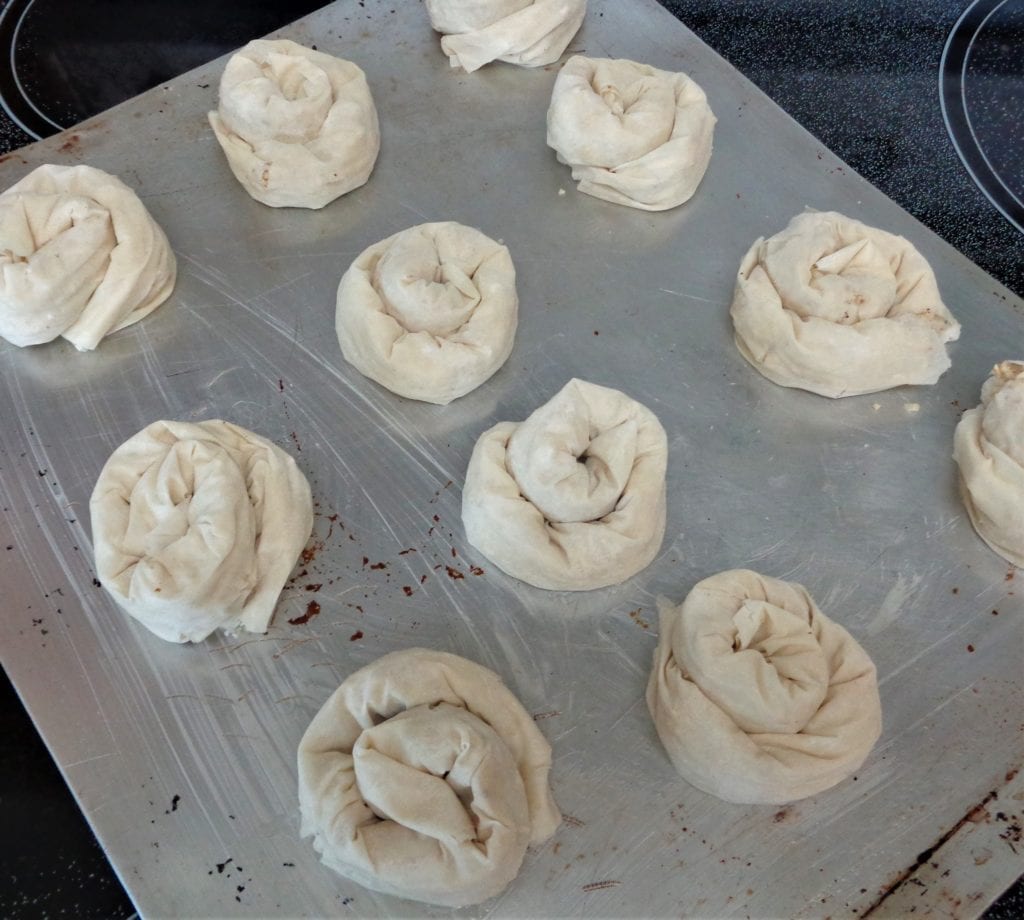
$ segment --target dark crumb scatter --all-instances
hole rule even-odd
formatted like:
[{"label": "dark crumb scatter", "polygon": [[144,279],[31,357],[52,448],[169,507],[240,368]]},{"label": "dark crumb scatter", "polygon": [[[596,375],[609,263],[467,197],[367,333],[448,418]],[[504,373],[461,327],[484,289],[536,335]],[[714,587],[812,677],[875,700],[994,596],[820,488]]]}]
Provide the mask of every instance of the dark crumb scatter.
[{"label": "dark crumb scatter", "polygon": [[285,862],[281,864],[284,867],[295,867],[295,864],[291,862]]},{"label": "dark crumb scatter", "polygon": [[310,601],[307,606],[305,613],[297,617],[288,620],[289,624],[294,625],[302,625],[307,623],[321,612],[321,608],[318,602],[314,601]]},{"label": "dark crumb scatter", "polygon": [[350,641],[355,641],[359,640],[363,638],[364,634],[362,630],[358,630],[350,636]]},{"label": "dark crumb scatter", "polygon": [[171,810],[172,812],[176,811],[179,805],[181,800],[181,796],[179,794],[175,794],[172,798],[171,803]]},{"label": "dark crumb scatter", "polygon": [[969,653],[973,653],[975,650],[975,646],[974,648],[973,644],[967,644],[966,649]]},{"label": "dark crumb scatter", "polygon": [[323,586],[322,583],[318,583],[314,584],[310,584],[305,586],[305,590],[312,592],[320,591]]},{"label": "dark crumb scatter", "polygon": [[378,562],[370,565],[369,568],[372,570],[384,570],[389,565],[385,562]]},{"label": "dark crumb scatter", "polygon": [[228,864],[233,862],[233,858],[229,858],[222,863],[217,863],[216,867],[218,874],[222,874]]},{"label": "dark crumb scatter", "polygon": [[470,573],[475,576],[480,576],[485,574],[485,569],[475,565],[470,567]]},{"label": "dark crumb scatter", "polygon": [[953,587],[952,590],[952,594],[957,595],[959,592],[959,588],[957,587]]},{"label": "dark crumb scatter", "polygon": [[403,593],[407,596],[412,596],[414,592],[414,588],[410,586],[402,586]]},{"label": "dark crumb scatter", "polygon": [[92,583],[94,587],[101,587],[101,584],[99,580],[93,577],[92,582]]},{"label": "dark crumb scatter", "polygon": [[465,577],[463,573],[457,569],[456,569],[451,566],[445,566],[446,573],[451,579],[456,580],[461,580]]}]

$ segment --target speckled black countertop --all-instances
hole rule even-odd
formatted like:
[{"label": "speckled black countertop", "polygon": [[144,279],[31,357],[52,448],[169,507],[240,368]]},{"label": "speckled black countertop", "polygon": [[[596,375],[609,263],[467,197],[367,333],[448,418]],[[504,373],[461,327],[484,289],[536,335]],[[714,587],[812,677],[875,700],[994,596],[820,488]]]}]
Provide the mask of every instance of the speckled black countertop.
[{"label": "speckled black countertop", "polygon": [[[767,93],[821,141],[894,200],[1016,293],[1024,295],[1024,237],[975,185],[947,133],[939,103],[939,64],[946,37],[968,5],[967,0],[852,0],[846,3],[825,3],[820,0],[661,0],[662,4]],[[0,683],[0,807],[3,815],[0,917],[130,917],[135,913],[5,676]],[[255,25],[251,35],[237,18],[229,29],[212,23],[198,9],[185,11],[174,1],[174,30],[181,45],[177,70],[168,54],[162,72],[150,60],[149,86],[219,55],[320,5],[263,0],[248,3]],[[1024,887],[1020,882],[985,915],[992,920],[1024,917]],[[28,142],[31,138],[0,114],[0,153]],[[1024,62],[1024,34],[1018,34],[1011,58]],[[123,44],[125,59],[140,51],[141,45]],[[87,0],[97,6],[118,7],[114,1]],[[119,100],[104,97],[102,109]]]}]

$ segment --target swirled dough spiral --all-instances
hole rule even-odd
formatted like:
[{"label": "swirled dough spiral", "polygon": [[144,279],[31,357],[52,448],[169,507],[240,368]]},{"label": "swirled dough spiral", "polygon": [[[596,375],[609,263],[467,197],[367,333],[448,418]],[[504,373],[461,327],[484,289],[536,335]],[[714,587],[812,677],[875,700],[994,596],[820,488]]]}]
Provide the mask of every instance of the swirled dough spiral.
[{"label": "swirled dough spiral", "polygon": [[954,434],[954,457],[959,467],[962,497],[976,531],[990,548],[1016,566],[1024,569],[1024,361],[1004,361],[997,365],[983,386],[980,405],[964,413]]},{"label": "swirled dough spiral", "polygon": [[115,449],[101,472],[90,501],[97,578],[125,611],[162,639],[174,642],[199,642],[216,630],[265,632],[284,584],[312,530],[312,506],[309,485],[291,457],[263,437],[219,419],[193,423],[158,420]]},{"label": "swirled dough spiral", "polygon": [[298,747],[299,793],[303,836],[311,835],[325,865],[369,888],[399,896],[449,906],[471,905],[498,894],[518,874],[527,846],[549,839],[561,820],[547,784],[552,750],[528,714],[494,673],[464,658],[420,648],[389,654],[349,676],[316,714]]},{"label": "swirled dough spiral", "polygon": [[112,175],[86,165],[72,166],[42,165],[0,195],[0,336],[19,346],[41,344],[62,336],[81,351],[93,350],[104,337],[147,316],[169,297],[176,279],[176,262],[166,237],[132,189]]},{"label": "swirled dough spiral", "polygon": [[337,293],[336,329],[344,357],[365,375],[401,396],[444,405],[474,389],[496,372],[507,359],[513,347],[518,309],[514,268],[508,249],[473,228],[452,222],[416,225],[367,248],[354,262],[342,278]]},{"label": "swirled dough spiral", "polygon": [[674,766],[683,778],[704,791],[731,802],[780,804],[813,795],[842,781],[862,764],[881,732],[881,712],[874,663],[844,628],[825,617],[802,586],[741,569],[719,573],[698,583],[680,606],[659,598],[660,637],[647,690],[647,702],[660,737]]},{"label": "swirled dough spiral", "polygon": [[586,13],[586,0],[425,0],[432,27],[444,35],[441,41],[442,51],[449,56],[451,65],[472,72],[493,61],[498,60],[526,67],[539,67],[556,61],[580,28]]},{"label": "swirled dough spiral", "polygon": [[271,207],[303,207],[316,210],[367,182],[379,153],[380,139],[377,113],[363,71],[353,63],[286,40],[254,40],[230,58],[220,81],[218,111],[210,112],[208,118],[235,177],[253,198]]},{"label": "swirled dough spiral", "polygon": [[665,530],[667,439],[660,422],[650,410],[616,390],[575,379],[522,423],[502,422],[485,432],[477,442],[469,464],[463,495],[462,516],[469,541],[505,572],[538,587],[556,590],[587,590],[622,582],[650,564],[660,546]]},{"label": "swirled dough spiral", "polygon": [[702,89],[684,73],[670,72],[627,60],[573,56],[564,66],[556,79],[547,116],[547,144],[555,150],[559,161],[569,165],[580,191],[601,199],[645,210],[658,211],[675,207],[691,199],[706,171],[711,155],[715,119]]},{"label": "swirled dough spiral", "polygon": [[833,212],[810,212],[796,216],[780,234],[756,241],[741,262],[731,311],[737,347],[743,356],[770,381],[834,398],[874,392],[903,385],[935,383],[950,365],[944,344],[959,338],[960,326],[942,302],[933,272],[925,259],[908,240]]}]

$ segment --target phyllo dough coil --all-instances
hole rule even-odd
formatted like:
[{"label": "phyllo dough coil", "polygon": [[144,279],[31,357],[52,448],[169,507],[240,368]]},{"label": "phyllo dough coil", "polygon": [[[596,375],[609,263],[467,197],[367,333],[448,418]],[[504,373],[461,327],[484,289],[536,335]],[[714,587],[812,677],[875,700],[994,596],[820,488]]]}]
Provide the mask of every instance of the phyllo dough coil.
[{"label": "phyllo dough coil", "polygon": [[796,216],[780,234],[756,241],[741,262],[731,309],[737,348],[762,375],[779,385],[799,388],[833,398],[869,393],[909,384],[934,384],[951,364],[944,345],[959,338],[960,326],[942,301],[932,269],[915,247],[906,239],[833,212],[809,212]]},{"label": "phyllo dough coil", "polygon": [[87,165],[67,166],[49,165],[39,166],[0,196],[0,336],[19,346],[41,344],[62,336],[83,352],[94,349],[105,336],[147,316],[169,297],[176,279],[176,262],[166,237],[132,189],[112,175]]},{"label": "phyllo dough coil", "polygon": [[340,281],[337,296],[336,329],[343,356],[363,374],[401,396],[443,405],[469,392],[491,377],[508,358],[514,343],[518,307],[513,264],[508,249],[475,229],[451,221],[414,226],[369,247],[353,262]]},{"label": "phyllo dough coil", "polygon": [[122,608],[160,638],[173,642],[199,642],[215,631],[265,633],[281,591],[313,528],[310,487],[292,458],[269,441],[238,426],[217,419],[194,423],[159,420],[121,444],[104,465],[91,497],[90,506],[97,577]]},{"label": "phyllo dough coil", "polygon": [[804,587],[745,570],[722,572],[698,583],[680,606],[659,598],[660,634],[647,691],[647,702],[659,735],[679,775],[700,789],[730,802],[780,804],[811,796],[841,782],[862,764],[881,732],[881,710],[874,663],[846,630],[823,615]]},{"label": "phyllo dough coil", "polygon": [[659,211],[675,207],[691,199],[706,171],[711,155],[715,119],[702,88],[684,73],[665,71],[629,60],[593,58],[578,55],[569,59],[557,76],[547,116],[547,144],[555,150],[559,161],[568,164],[581,192],[608,201],[644,210]]},{"label": "phyllo dough coil", "polygon": [[272,207],[301,207],[317,209],[366,183],[372,171],[381,145],[378,118],[364,72],[354,63],[283,40],[253,40],[230,58],[220,81],[218,110],[210,112],[208,118],[235,177],[254,199]]},{"label": "phyllo dough coil", "polygon": [[580,28],[586,13],[586,0],[426,0],[426,7],[433,29],[443,34],[441,45],[453,68],[460,67],[469,73],[493,61],[497,60],[527,67],[543,66],[557,60]]},{"label": "phyllo dough coil", "polygon": [[1016,566],[1024,569],[1024,361],[1004,361],[994,367],[981,392],[981,404],[963,414],[954,434],[954,457],[959,467],[962,498],[976,531],[991,549]]},{"label": "phyllo dough coil", "polygon": [[659,420],[650,410],[617,390],[574,379],[522,423],[501,422],[480,436],[471,457],[463,493],[462,516],[469,542],[507,573],[538,587],[556,590],[587,590],[621,582],[647,566],[658,552],[665,531],[667,439]]},{"label": "phyllo dough coil", "polygon": [[541,843],[553,834],[561,819],[548,786],[552,750],[526,711],[495,673],[466,659],[443,652],[415,649],[388,654],[349,676],[318,711],[298,747],[299,793],[303,836],[314,835],[314,846],[327,866],[369,889],[450,907],[474,904],[498,894],[516,877],[528,845]]}]

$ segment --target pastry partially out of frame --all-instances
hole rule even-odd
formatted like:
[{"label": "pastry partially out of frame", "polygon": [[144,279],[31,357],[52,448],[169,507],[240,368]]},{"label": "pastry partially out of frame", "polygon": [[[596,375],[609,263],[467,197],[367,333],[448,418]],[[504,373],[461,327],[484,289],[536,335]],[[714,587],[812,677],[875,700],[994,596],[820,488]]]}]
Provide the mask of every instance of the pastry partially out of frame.
[{"label": "pastry partially out of frame", "polygon": [[62,336],[83,352],[94,349],[106,335],[143,319],[169,297],[176,279],[176,261],[166,237],[133,190],[116,177],[89,165],[65,166],[48,164],[38,167],[0,196],[0,336],[19,346],[38,345]]},{"label": "pastry partially out of frame", "polygon": [[1024,361],[1003,361],[995,366],[982,388],[980,406],[965,412],[957,426],[954,437],[954,457],[959,467],[962,498],[976,531],[991,549],[1016,566],[1024,568]]},{"label": "pastry partially out of frame", "polygon": [[582,24],[587,8],[587,0],[424,0],[433,29],[442,33],[441,46],[453,66],[472,72],[493,61],[501,61],[527,67],[538,67],[557,61]]}]

